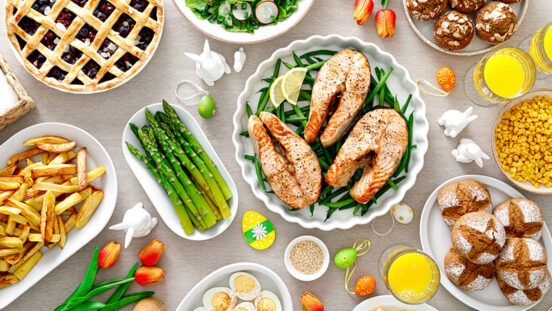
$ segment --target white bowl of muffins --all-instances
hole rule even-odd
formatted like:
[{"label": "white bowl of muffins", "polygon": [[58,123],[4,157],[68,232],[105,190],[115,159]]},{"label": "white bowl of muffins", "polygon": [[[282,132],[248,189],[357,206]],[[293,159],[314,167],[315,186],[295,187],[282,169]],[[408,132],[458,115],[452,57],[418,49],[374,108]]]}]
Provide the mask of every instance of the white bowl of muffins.
[{"label": "white bowl of muffins", "polygon": [[[426,203],[421,220],[421,237],[423,250],[435,258],[447,278],[441,278],[444,287],[459,299],[472,307],[482,310],[525,310],[539,301],[550,291],[551,279],[547,259],[547,251],[543,244],[549,248],[552,242],[549,231],[544,223],[542,212],[536,202],[526,199],[514,189],[500,181],[489,177],[473,175],[466,178],[456,178],[447,182],[435,190]],[[450,237],[443,233],[450,232]]]},{"label": "white bowl of muffins", "polygon": [[404,9],[411,27],[418,36],[426,43],[438,50],[451,54],[469,56],[488,52],[512,37],[523,20],[528,6],[528,0],[502,0],[498,1],[476,0],[404,0]]}]

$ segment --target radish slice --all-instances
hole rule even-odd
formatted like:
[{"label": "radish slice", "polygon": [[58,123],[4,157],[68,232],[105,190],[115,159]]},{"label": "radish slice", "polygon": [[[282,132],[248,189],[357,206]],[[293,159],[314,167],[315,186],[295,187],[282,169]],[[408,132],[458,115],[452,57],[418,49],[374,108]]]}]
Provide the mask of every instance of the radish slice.
[{"label": "radish slice", "polygon": [[234,17],[238,20],[242,21],[248,19],[251,15],[252,10],[251,5],[247,2],[236,2],[232,7],[232,13]]},{"label": "radish slice", "polygon": [[266,0],[259,3],[256,7],[255,11],[255,15],[258,21],[263,24],[268,24],[273,23],[273,18],[277,18],[279,13],[279,11],[278,7],[274,2],[270,0]]}]

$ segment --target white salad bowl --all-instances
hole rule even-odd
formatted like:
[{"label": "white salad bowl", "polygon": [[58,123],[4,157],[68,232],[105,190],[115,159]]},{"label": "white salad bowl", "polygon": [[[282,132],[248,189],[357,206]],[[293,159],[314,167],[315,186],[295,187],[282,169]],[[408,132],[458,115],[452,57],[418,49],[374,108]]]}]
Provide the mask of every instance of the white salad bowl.
[{"label": "white salad bowl", "polygon": [[97,236],[107,224],[115,207],[118,189],[116,172],[112,161],[102,144],[86,131],[72,125],[62,123],[50,122],[33,125],[20,131],[11,137],[0,146],[0,163],[5,163],[9,157],[17,153],[30,149],[31,147],[23,146],[23,142],[30,138],[49,135],[61,136],[78,143],[77,148],[87,147],[87,166],[90,170],[101,165],[105,166],[106,174],[90,183],[104,192],[104,198],[84,228],[80,229],[75,228],[67,234],[67,241],[63,250],[56,246],[50,249],[43,247],[39,251],[43,253],[42,258],[23,280],[11,286],[0,289],[0,309],[4,308],[79,250]]},{"label": "white salad bowl", "polygon": [[174,3],[181,15],[195,28],[211,38],[228,43],[241,44],[251,44],[266,41],[277,37],[285,33],[291,29],[303,19],[314,4],[315,0],[298,0],[298,9],[284,20],[273,25],[267,25],[257,28],[254,33],[234,32],[227,31],[222,25],[215,23],[211,23],[205,19],[201,19],[193,13],[191,9],[186,6],[186,0],[173,0]]},{"label": "white salad bowl", "polygon": [[201,281],[195,285],[189,293],[182,300],[175,311],[191,311],[203,305],[202,298],[205,292],[211,288],[218,287],[229,287],[229,279],[232,274],[236,272],[245,272],[251,274],[257,278],[263,290],[268,290],[272,292],[279,298],[282,305],[282,310],[289,311],[293,310],[293,305],[289,291],[280,277],[272,270],[260,264],[247,262],[240,262],[221,267],[208,275]]},{"label": "white salad bowl", "polygon": [[128,124],[133,122],[140,128],[148,124],[145,117],[145,109],[147,108],[154,114],[158,111],[163,111],[162,103],[156,103],[143,108],[136,112],[130,119],[127,124],[123,133],[122,142],[122,147],[124,156],[129,166],[154,206],[167,226],[176,234],[186,239],[193,240],[207,240],[215,237],[222,233],[229,227],[236,215],[238,208],[238,194],[236,186],[233,180],[222,162],[216,153],[208,139],[195,119],[184,109],[174,105],[172,106],[184,124],[201,145],[214,163],[230,189],[233,195],[228,202],[231,212],[231,216],[225,219],[218,221],[216,225],[202,232],[196,229],[192,234],[186,235],[183,229],[172,204],[169,198],[163,188],[141,161],[134,156],[127,148],[126,142],[128,142],[143,152],[139,141],[135,136]]},{"label": "white salad bowl", "polygon": [[[255,196],[264,202],[268,209],[279,214],[288,222],[296,223],[305,228],[316,228],[326,231],[337,229],[348,229],[356,225],[367,224],[375,218],[388,212],[392,205],[400,202],[408,190],[415,184],[416,178],[424,163],[424,156],[428,148],[427,136],[429,127],[427,118],[425,105],[420,96],[419,90],[405,68],[399,64],[391,54],[383,51],[373,43],[364,42],[357,38],[333,35],[329,36],[313,36],[305,40],[294,41],[286,47],[276,50],[271,57],[260,64],[256,71],[247,81],[243,91],[238,98],[237,107],[233,120],[234,124],[233,141],[236,151],[236,159],[242,169],[242,174],[244,178],[250,185]],[[329,220],[325,220],[327,207],[316,206],[312,217],[308,207],[298,211],[289,211],[290,207],[281,201],[276,195],[267,193],[261,189],[257,178],[254,164],[248,160],[244,159],[244,155],[254,155],[253,147],[249,138],[241,136],[240,133],[247,130],[247,120],[246,103],[249,103],[254,112],[260,95],[257,91],[267,84],[261,80],[270,76],[278,58],[293,63],[292,51],[300,55],[306,52],[320,49],[341,50],[347,48],[352,48],[361,52],[368,58],[372,72],[377,67],[381,67],[385,70],[392,66],[394,70],[387,81],[390,91],[398,96],[398,100],[401,104],[405,102],[409,94],[413,96],[406,114],[414,113],[412,144],[418,145],[412,152],[409,168],[406,178],[399,184],[397,190],[389,190],[377,200],[377,204],[373,204],[364,216],[352,216],[352,210],[336,211]]]}]

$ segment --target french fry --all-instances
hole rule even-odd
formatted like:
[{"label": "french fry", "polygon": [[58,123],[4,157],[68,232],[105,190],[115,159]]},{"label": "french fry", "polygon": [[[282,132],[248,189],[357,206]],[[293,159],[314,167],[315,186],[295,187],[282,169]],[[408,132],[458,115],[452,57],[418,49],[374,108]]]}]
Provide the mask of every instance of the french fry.
[{"label": "french fry", "polygon": [[49,176],[57,176],[75,174],[77,173],[77,166],[73,164],[53,164],[45,166],[40,166],[32,169],[31,173],[31,177],[34,178]]},{"label": "french fry", "polygon": [[[29,236],[28,240],[31,242],[36,242],[45,243],[40,233],[30,233]],[[61,237],[60,234],[53,234],[51,240],[49,241],[54,243],[59,242]]]},{"label": "french fry", "polygon": [[28,274],[41,258],[42,257],[42,253],[38,252],[36,252],[21,265],[18,269],[14,271],[14,275],[20,280],[22,280]]},{"label": "french fry", "polygon": [[14,237],[3,237],[1,238],[0,239],[0,248],[23,248],[23,243],[20,238]]},{"label": "french fry", "polygon": [[29,242],[28,242],[26,243],[25,243],[22,249],[24,249],[22,251],[16,254],[8,255],[10,256],[5,257],[6,262],[11,266],[16,265],[21,262],[27,251],[32,247],[33,243]]},{"label": "french fry", "polygon": [[76,222],[76,227],[81,230],[86,224],[102,200],[105,192],[99,190],[92,193],[84,202],[79,211]]},{"label": "french fry", "polygon": [[59,245],[62,250],[65,246],[67,239],[65,228],[62,217],[61,215],[57,216],[60,238]]},{"label": "french fry", "polygon": [[0,176],[13,175],[17,167],[17,163],[12,163],[14,164],[9,165],[0,171]]},{"label": "french fry", "polygon": [[49,191],[53,191],[61,193],[71,193],[75,192],[79,190],[79,187],[76,185],[60,185],[52,183],[42,182],[37,182],[39,183],[35,184],[36,188],[34,189],[38,190]]},{"label": "french fry", "polygon": [[31,245],[26,251],[24,255],[17,264],[12,265],[9,269],[8,272],[10,273],[14,273],[19,267],[39,250],[44,244],[43,242],[39,242]]},{"label": "french fry", "polygon": [[58,215],[62,214],[64,211],[73,206],[79,203],[84,200],[81,194],[77,192],[75,192],[70,195],[62,201],[58,203],[55,207],[55,214]]},{"label": "french fry", "polygon": [[15,192],[16,191],[2,191],[0,194],[0,203],[1,203],[11,197]]},{"label": "french fry", "polygon": [[45,195],[41,212],[40,230],[42,238],[46,242],[50,242],[54,233],[55,207],[55,197],[52,191],[48,190]]},{"label": "french fry", "polygon": [[76,146],[76,142],[74,141],[72,142],[63,143],[59,144],[41,143],[36,143],[35,146],[40,149],[49,152],[57,153],[66,152],[72,149]]},{"label": "french fry", "polygon": [[77,155],[76,153],[72,151],[67,151],[69,152],[65,152],[55,155],[57,156],[48,163],[49,164],[63,164],[68,162],[75,158]]},{"label": "french fry", "polygon": [[[88,172],[87,175],[87,180],[89,183],[93,181],[106,173],[106,170],[104,165],[101,165],[99,166],[93,170]],[[78,184],[78,179],[77,177],[73,177],[72,179],[71,177],[71,184],[76,185]]]},{"label": "french fry", "polygon": [[0,289],[3,288],[16,284],[19,280],[16,276],[12,274],[7,274],[9,275],[0,276]]},{"label": "french fry", "polygon": [[31,228],[30,224],[26,224],[21,230],[21,232],[18,237],[24,243],[26,243],[29,235],[30,234],[30,230]]},{"label": "french fry", "polygon": [[19,201],[23,201],[25,198],[25,194],[29,187],[32,186],[32,179],[30,178],[28,178],[25,182],[21,184],[18,190],[14,192],[12,196],[9,198]]},{"label": "french fry", "polygon": [[53,236],[59,236],[59,240],[58,238],[55,242],[51,241],[46,244],[47,249],[48,248],[52,248],[61,238],[59,223],[57,217],[58,216],[54,216],[54,232]]},{"label": "french fry", "polygon": [[32,169],[36,168],[37,167],[43,166],[45,165],[41,162],[38,162],[27,166],[21,170],[18,175],[24,176],[24,178],[30,178],[31,176]]},{"label": "french fry", "polygon": [[25,146],[34,146],[39,143],[54,144],[61,144],[70,142],[66,139],[62,137],[56,136],[44,136],[40,137],[37,137],[29,139],[22,144]]},{"label": "french fry", "polygon": [[34,156],[42,153],[46,151],[39,148],[33,148],[14,155],[9,158],[7,162],[7,165],[11,165],[21,160],[27,159]]},{"label": "french fry", "polygon": [[[26,165],[28,166],[34,164],[34,162],[29,158],[27,158],[26,161]],[[40,163],[42,162],[38,162],[36,163]]]},{"label": "french fry", "polygon": [[16,224],[17,224],[14,218],[17,216],[15,215],[10,215],[7,222],[7,227],[6,225],[5,231],[6,235],[13,235],[15,230]]},{"label": "french fry", "polygon": [[10,255],[19,253],[23,251],[23,248],[3,248],[5,249],[0,249],[0,257],[5,257]]},{"label": "french fry", "polygon": [[41,161],[40,161],[42,164],[46,165],[50,162],[48,162],[49,154],[47,153],[42,153],[41,156]]},{"label": "french fry", "polygon": [[0,180],[0,190],[15,190],[19,188],[20,184],[16,182],[1,182]]},{"label": "french fry", "polygon": [[88,185],[87,176],[86,165],[86,161],[87,153],[86,148],[81,148],[77,153],[78,180],[79,190],[84,190]]},{"label": "french fry", "polygon": [[67,218],[64,224],[65,233],[67,234],[68,233],[74,228],[76,224],[76,220],[78,215],[79,214],[75,213],[73,214]]},{"label": "french fry", "polygon": [[19,175],[6,175],[4,176],[0,176],[0,182],[9,183],[16,183],[21,184],[25,181],[24,180],[23,176]]},{"label": "french fry", "polygon": [[59,215],[70,216],[75,213],[76,215],[77,211],[76,208],[73,206],[67,209],[62,213]]},{"label": "french fry", "polygon": [[6,206],[0,206],[0,214],[11,216],[14,215],[19,215],[21,211],[18,208]]},{"label": "french fry", "polygon": [[10,198],[7,203],[11,206],[19,209],[21,214],[27,218],[32,225],[38,226],[40,225],[40,221],[41,219],[39,214],[33,207],[26,204],[22,202],[17,201]]},{"label": "french fry", "polygon": [[9,268],[9,265],[6,259],[1,258],[0,261],[0,272],[7,272]]}]

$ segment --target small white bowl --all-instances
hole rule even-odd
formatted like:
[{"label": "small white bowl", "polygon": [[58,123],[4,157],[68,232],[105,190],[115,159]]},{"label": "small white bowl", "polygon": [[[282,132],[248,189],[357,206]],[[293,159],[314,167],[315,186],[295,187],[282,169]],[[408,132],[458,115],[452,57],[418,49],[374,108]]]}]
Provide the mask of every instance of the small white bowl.
[{"label": "small white bowl", "polygon": [[[327,247],[323,241],[313,236],[305,235],[304,236],[300,236],[291,241],[286,248],[284,255],[285,266],[290,274],[297,279],[303,281],[312,281],[317,279],[321,277],[327,270],[329,265],[330,259],[329,252]],[[322,249],[324,256],[323,263],[321,269],[317,273],[313,274],[305,274],[295,269],[292,264],[290,258],[291,251],[294,245],[302,241],[311,241],[315,243]]]}]

